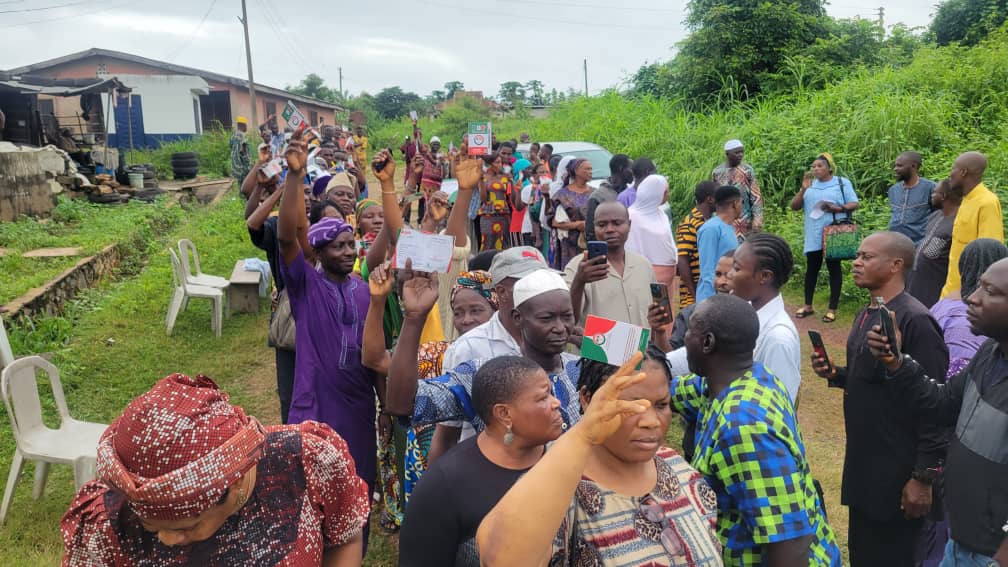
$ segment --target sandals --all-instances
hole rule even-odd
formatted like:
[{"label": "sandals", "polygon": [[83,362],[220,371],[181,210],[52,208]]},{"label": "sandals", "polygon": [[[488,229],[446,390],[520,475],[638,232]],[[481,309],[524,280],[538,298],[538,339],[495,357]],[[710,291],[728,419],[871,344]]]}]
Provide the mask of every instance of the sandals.
[{"label": "sandals", "polygon": [[836,319],[836,315],[834,311],[828,311],[822,318],[822,322],[827,323],[831,323],[835,321]]},{"label": "sandals", "polygon": [[802,307],[795,312],[795,317],[799,319],[807,317],[815,313],[814,309],[806,309]]}]

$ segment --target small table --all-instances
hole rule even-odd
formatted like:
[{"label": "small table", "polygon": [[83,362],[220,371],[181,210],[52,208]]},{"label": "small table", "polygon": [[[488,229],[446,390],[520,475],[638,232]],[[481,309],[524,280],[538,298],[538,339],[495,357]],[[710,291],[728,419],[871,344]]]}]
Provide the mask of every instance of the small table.
[{"label": "small table", "polygon": [[261,276],[260,271],[249,271],[244,269],[244,260],[237,260],[229,280],[230,284],[227,289],[229,309],[233,312],[254,313],[259,311],[261,305],[259,295],[259,284]]}]

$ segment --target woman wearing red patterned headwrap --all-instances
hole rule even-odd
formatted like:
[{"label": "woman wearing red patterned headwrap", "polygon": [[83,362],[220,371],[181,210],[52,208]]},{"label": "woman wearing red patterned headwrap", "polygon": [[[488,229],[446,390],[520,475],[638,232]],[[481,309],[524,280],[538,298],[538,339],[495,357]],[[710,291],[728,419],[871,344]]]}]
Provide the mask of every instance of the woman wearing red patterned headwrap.
[{"label": "woman wearing red patterned headwrap", "polygon": [[355,474],[353,461],[342,438],[327,426],[313,421],[294,425],[264,427],[230,402],[211,379],[174,374],[158,382],[151,390],[132,401],[101,437],[98,449],[96,480],[83,485],[61,522],[61,530],[65,546],[63,567],[157,565],[360,566],[369,502],[366,483]]}]

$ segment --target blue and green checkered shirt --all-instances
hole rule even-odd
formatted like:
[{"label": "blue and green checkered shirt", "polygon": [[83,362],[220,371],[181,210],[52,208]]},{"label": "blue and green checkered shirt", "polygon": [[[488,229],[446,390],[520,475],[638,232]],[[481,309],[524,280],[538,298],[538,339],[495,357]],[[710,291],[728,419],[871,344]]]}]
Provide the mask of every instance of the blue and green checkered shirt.
[{"label": "blue and green checkered shirt", "polygon": [[840,566],[842,558],[834,534],[826,520],[823,506],[817,494],[796,420],[794,407],[782,383],[757,362],[750,371],[734,381],[714,399],[708,399],[705,379],[694,374],[673,378],[671,389],[674,407],[686,417],[696,421],[696,451],[692,465],[704,475],[717,495],[719,516],[716,529],[724,547],[724,563],[728,566],[758,566],[764,564],[764,545],[811,535],[810,566]]}]

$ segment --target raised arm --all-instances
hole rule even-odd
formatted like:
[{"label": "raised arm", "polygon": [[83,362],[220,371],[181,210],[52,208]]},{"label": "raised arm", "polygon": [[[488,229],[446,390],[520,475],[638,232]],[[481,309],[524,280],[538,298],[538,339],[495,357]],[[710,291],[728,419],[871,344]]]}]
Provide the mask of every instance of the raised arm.
[{"label": "raised arm", "polygon": [[[385,346],[385,336],[383,326],[383,319],[388,296],[392,289],[394,280],[389,272],[388,263],[378,266],[371,271],[369,279],[370,302],[364,325],[362,352],[362,364],[367,367],[382,375],[387,375],[389,369],[390,357],[389,353]],[[381,392],[380,397],[385,398],[385,392]]]},{"label": "raised arm", "polygon": [[811,185],[813,177],[808,171],[804,176],[800,190],[793,198],[790,204],[791,209],[796,211],[804,209],[804,197],[807,190]]},{"label": "raised arm", "polygon": [[651,404],[645,400],[619,400],[624,389],[641,381],[644,375],[633,371],[643,356],[637,352],[615,375],[607,380],[594,395],[584,416],[572,429],[555,441],[539,462],[515,483],[480,524],[476,536],[482,565],[490,567],[503,566],[543,566],[548,564],[552,553],[552,541],[569,508],[593,446],[602,443],[618,429],[624,417],[644,412]]},{"label": "raised arm", "polygon": [[282,187],[283,193],[280,206],[278,225],[278,239],[281,255],[285,263],[289,265],[295,261],[302,247],[299,241],[299,232],[307,230],[307,218],[305,214],[304,192],[302,186],[302,180],[305,174],[307,156],[303,142],[299,139],[292,139],[286,150],[285,155],[288,165],[288,171]]},{"label": "raised arm", "polygon": [[381,189],[381,200],[384,217],[384,226],[388,227],[393,243],[404,224],[395,187],[395,162],[389,150],[382,150],[374,156],[373,164],[376,168],[380,164],[385,163],[381,170],[375,170],[375,174],[379,181]]},{"label": "raised arm", "polygon": [[412,416],[417,389],[418,373],[418,355],[420,344],[420,337],[429,312],[437,302],[439,291],[437,273],[412,272],[411,262],[407,260],[406,268],[403,272],[404,283],[402,292],[403,322],[398,341],[391,358],[388,375],[386,403],[386,411],[392,415]]},{"label": "raised arm", "polygon": [[[253,230],[258,230],[261,228],[280,199],[282,192],[278,186],[275,191],[268,196],[254,210],[251,214],[247,216],[246,223],[247,227]],[[261,193],[261,187],[257,186],[249,200],[250,205],[254,197],[258,200]]]},{"label": "raised arm", "polygon": [[445,234],[455,236],[455,247],[463,247],[468,243],[467,236],[468,212],[475,188],[479,185],[482,175],[480,159],[466,155],[467,149],[464,144],[458,158],[453,167],[459,186],[455,202],[449,215]]}]

